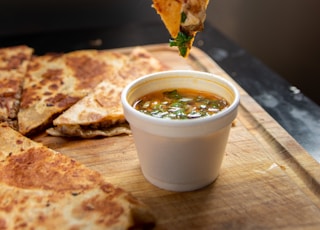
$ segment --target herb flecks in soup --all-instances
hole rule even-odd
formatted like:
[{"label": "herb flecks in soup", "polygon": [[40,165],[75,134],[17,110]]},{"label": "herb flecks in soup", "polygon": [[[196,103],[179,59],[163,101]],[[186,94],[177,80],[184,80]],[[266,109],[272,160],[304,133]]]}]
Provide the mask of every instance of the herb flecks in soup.
[{"label": "herb flecks in soup", "polygon": [[146,114],[150,115],[154,117],[162,118],[175,119],[192,119],[202,117],[211,116],[221,111],[229,106],[229,103],[223,98],[211,93],[200,91],[193,90],[189,89],[173,89],[175,90],[158,91],[150,93],[140,98],[134,102],[133,107],[137,110]]}]

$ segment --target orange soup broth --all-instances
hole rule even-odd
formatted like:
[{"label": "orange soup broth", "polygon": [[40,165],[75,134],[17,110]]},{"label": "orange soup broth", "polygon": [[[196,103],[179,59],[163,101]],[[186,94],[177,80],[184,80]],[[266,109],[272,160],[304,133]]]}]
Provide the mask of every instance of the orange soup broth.
[{"label": "orange soup broth", "polygon": [[137,110],[143,113],[150,115],[154,117],[174,119],[192,119],[202,117],[211,116],[221,111],[229,106],[229,103],[223,98],[215,94],[208,92],[203,91],[199,91],[192,89],[179,88],[177,89],[173,89],[157,91],[144,95],[133,103],[133,107]]}]

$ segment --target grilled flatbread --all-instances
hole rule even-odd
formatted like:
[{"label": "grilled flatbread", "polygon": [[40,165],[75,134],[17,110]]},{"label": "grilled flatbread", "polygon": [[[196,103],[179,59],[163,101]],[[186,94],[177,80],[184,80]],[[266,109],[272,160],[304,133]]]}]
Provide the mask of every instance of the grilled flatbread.
[{"label": "grilled flatbread", "polygon": [[153,7],[160,16],[172,38],[170,41],[170,46],[177,46],[179,50],[181,56],[186,57],[188,56],[193,43],[197,32],[202,31],[204,27],[204,23],[206,16],[206,11],[209,0],[153,0]]},{"label": "grilled flatbread", "polygon": [[30,135],[44,129],[51,124],[54,118],[86,95],[104,79],[112,79],[116,72],[123,66],[127,59],[126,56],[116,52],[108,51],[85,50],[71,52],[66,54],[48,54],[32,58],[29,64],[24,84],[21,104],[18,116],[19,131],[25,135]]},{"label": "grilled flatbread", "polygon": [[138,200],[129,193],[107,182],[102,175],[71,159],[59,153],[31,140],[12,129],[7,124],[1,123],[0,129],[0,229],[130,229],[148,229],[155,225],[154,218],[145,205]]},{"label": "grilled flatbread", "polygon": [[56,136],[75,136],[85,138],[90,138],[98,136],[113,136],[121,134],[130,134],[131,132],[129,126],[124,117],[123,111],[120,98],[122,90],[128,83],[141,76],[151,73],[161,71],[168,68],[144,49],[140,47],[136,47],[129,56],[129,60],[127,64],[122,67],[116,76],[114,80],[106,80],[100,83],[89,95],[85,97],[70,108],[53,121],[54,127],[47,130],[47,133]]},{"label": "grilled flatbread", "polygon": [[26,72],[28,63],[33,53],[33,49],[29,47],[21,45],[22,46],[18,46],[3,48],[0,49],[0,122],[7,122],[13,128],[17,129],[17,115],[19,108],[21,96],[23,80]]}]

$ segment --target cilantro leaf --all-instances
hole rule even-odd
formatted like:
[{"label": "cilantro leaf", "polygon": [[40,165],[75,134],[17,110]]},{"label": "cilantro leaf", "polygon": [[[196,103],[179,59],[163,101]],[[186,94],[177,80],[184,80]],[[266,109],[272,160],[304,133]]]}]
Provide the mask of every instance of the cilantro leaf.
[{"label": "cilantro leaf", "polygon": [[181,56],[185,57],[187,53],[188,45],[193,37],[194,36],[189,36],[182,32],[179,32],[177,37],[174,39],[170,39],[169,41],[170,47],[175,46],[177,46],[179,50]]}]

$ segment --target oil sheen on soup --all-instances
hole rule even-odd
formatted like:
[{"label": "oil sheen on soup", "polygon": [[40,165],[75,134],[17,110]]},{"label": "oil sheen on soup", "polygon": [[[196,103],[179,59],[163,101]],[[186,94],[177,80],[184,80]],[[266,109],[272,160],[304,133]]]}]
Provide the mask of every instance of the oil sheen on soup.
[{"label": "oil sheen on soup", "polygon": [[215,94],[207,92],[181,88],[180,89],[164,90],[160,91],[156,91],[145,95],[138,99],[133,103],[133,107],[137,110],[148,115],[159,118],[174,119],[192,119],[204,117],[211,116],[223,110],[229,106],[229,104],[227,100]]}]

